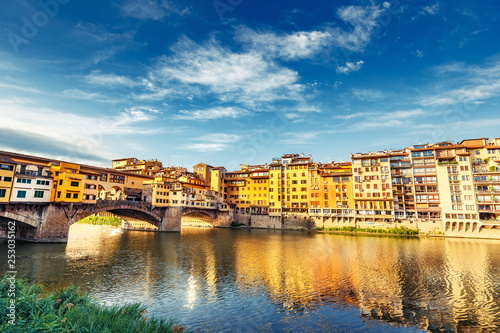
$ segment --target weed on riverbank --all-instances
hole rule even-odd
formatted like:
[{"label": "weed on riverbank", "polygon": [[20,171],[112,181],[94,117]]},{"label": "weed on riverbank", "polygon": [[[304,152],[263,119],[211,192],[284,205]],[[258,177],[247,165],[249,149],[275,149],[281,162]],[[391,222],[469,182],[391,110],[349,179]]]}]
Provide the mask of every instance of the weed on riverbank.
[{"label": "weed on riverbank", "polygon": [[389,228],[385,229],[365,228],[358,228],[351,226],[345,226],[343,227],[332,227],[326,228],[318,227],[317,230],[320,231],[334,231],[338,232],[365,233],[391,234],[402,235],[418,235],[419,231],[415,229],[411,229],[402,227]]},{"label": "weed on riverbank", "polygon": [[[104,306],[99,304],[88,295],[81,293],[77,287],[73,286],[48,293],[42,285],[29,285],[18,279],[14,282],[15,288],[13,288],[11,281],[5,277],[1,280],[0,291],[0,332],[6,333],[17,332],[131,332],[185,332],[185,328],[175,324],[173,320],[166,320],[146,317],[146,307],[141,304],[132,304],[117,306]],[[15,298],[11,294],[15,289]],[[10,302],[15,299],[15,303]]]}]

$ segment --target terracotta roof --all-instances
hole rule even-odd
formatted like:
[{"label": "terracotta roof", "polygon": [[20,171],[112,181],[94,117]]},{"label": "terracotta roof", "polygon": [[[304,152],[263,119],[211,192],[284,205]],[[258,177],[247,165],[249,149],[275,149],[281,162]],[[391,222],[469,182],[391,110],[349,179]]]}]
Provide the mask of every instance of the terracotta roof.
[{"label": "terracotta roof", "polygon": [[15,161],[8,157],[4,156],[0,156],[0,162],[2,163],[17,164]]},{"label": "terracotta roof", "polygon": [[41,157],[16,153],[9,152],[5,151],[0,151],[0,156],[3,155],[12,158],[24,159],[33,160],[39,162],[51,163],[53,162],[73,164],[79,165],[81,168],[100,171],[107,172],[115,173],[116,174],[132,176],[142,178],[154,179],[154,177],[150,176],[134,174],[127,172],[120,171],[110,168],[104,168],[71,162],[63,161]]}]

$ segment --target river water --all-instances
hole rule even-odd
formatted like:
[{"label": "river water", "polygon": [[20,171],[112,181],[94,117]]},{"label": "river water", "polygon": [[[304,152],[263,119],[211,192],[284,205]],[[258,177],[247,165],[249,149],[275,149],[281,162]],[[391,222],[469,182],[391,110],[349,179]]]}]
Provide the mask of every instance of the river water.
[{"label": "river water", "polygon": [[[18,243],[16,247],[18,276],[47,285],[51,288],[77,284],[104,304],[143,302],[148,306],[149,315],[175,319],[193,331],[206,332],[416,332],[423,331],[448,332],[479,332],[500,331],[500,241],[432,238],[401,238],[386,236],[368,236],[321,234],[309,232],[287,231],[183,228],[181,233],[157,233],[124,231],[116,227],[77,224],[71,227],[69,244],[46,244]],[[1,253],[7,253],[6,241],[0,241]],[[0,269],[7,272],[6,259],[0,262]]]}]

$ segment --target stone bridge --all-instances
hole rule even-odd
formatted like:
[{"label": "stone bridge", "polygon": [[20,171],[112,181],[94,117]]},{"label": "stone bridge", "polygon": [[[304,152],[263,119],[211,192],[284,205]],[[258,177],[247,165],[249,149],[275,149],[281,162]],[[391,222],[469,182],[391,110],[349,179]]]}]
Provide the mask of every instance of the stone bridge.
[{"label": "stone bridge", "polygon": [[127,221],[140,221],[153,227],[155,231],[180,232],[182,216],[188,216],[203,219],[218,227],[229,227],[232,220],[229,212],[191,207],[156,207],[144,202],[109,200],[100,200],[93,204],[57,204],[53,203],[41,204],[0,204],[0,237],[7,237],[7,222],[16,221],[16,239],[40,242],[67,242],[70,226],[85,217],[102,212],[109,212],[122,218],[128,226]]}]

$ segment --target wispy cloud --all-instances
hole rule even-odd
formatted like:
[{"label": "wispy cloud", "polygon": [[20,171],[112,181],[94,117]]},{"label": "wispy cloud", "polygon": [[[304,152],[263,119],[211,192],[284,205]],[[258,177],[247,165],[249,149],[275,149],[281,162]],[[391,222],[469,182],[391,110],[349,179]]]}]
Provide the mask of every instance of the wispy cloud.
[{"label": "wispy cloud", "polygon": [[72,98],[97,102],[110,103],[115,102],[115,100],[102,94],[98,93],[87,92],[77,89],[67,89],[62,92],[63,95],[67,97]]},{"label": "wispy cloud", "polygon": [[14,90],[23,92],[39,94],[41,93],[38,89],[21,85],[8,83],[0,82],[0,88],[7,90]]},{"label": "wispy cloud", "polygon": [[420,99],[419,103],[424,106],[434,107],[454,105],[464,103],[479,104],[483,103],[489,99],[500,96],[500,61],[489,66],[482,67],[476,66],[468,66],[462,63],[455,63],[439,66],[434,69],[436,73],[442,76],[449,75],[454,75],[450,82],[446,81],[446,77],[443,79],[447,84],[442,83],[433,88],[439,92],[427,95]]},{"label": "wispy cloud", "polygon": [[236,38],[240,41],[244,43],[246,47],[252,50],[260,50],[267,56],[279,58],[286,60],[295,60],[311,58],[318,54],[324,48],[331,43],[331,33],[322,31],[299,32],[288,34],[279,35],[273,32],[258,32],[245,27],[240,27],[237,31]]},{"label": "wispy cloud", "polygon": [[173,14],[180,15],[188,15],[191,11],[186,7],[182,8],[175,5],[171,2],[166,0],[126,0],[121,2],[119,6],[120,10],[123,15],[141,20],[160,20]]},{"label": "wispy cloud", "polygon": [[439,2],[437,2],[434,4],[425,6],[422,10],[421,14],[425,14],[426,13],[432,16],[436,15],[439,12],[440,6]]},{"label": "wispy cloud", "polygon": [[342,132],[355,132],[367,130],[372,130],[382,128],[402,128],[411,124],[420,117],[424,117],[427,115],[425,111],[421,109],[415,109],[411,110],[402,110],[390,112],[361,112],[345,115],[340,115],[336,117],[345,120],[346,122],[339,131]]},{"label": "wispy cloud", "polygon": [[364,101],[374,101],[379,100],[384,98],[385,96],[382,92],[382,91],[375,89],[361,89],[353,88],[352,91],[353,96],[358,99]]},{"label": "wispy cloud", "polygon": [[85,81],[90,84],[104,86],[126,86],[131,88],[142,84],[133,80],[127,77],[113,74],[103,74],[99,71],[93,71],[92,73],[84,77]]},{"label": "wispy cloud", "polygon": [[238,27],[236,35],[236,39],[243,43],[248,49],[257,50],[263,53],[266,57],[278,58],[288,61],[293,61],[303,59],[311,59],[326,49],[337,48],[348,50],[354,52],[362,52],[371,40],[379,19],[384,9],[378,6],[348,6],[337,9],[337,15],[343,23],[347,24],[350,29],[343,29],[339,27],[326,27],[323,29],[308,31],[301,31],[290,33],[278,33],[270,31],[255,31],[245,27]]},{"label": "wispy cloud", "polygon": [[[298,73],[290,69],[281,66],[273,61],[265,60],[262,55],[256,52],[237,53],[221,46],[217,41],[212,40],[201,46],[184,37],[173,49],[173,56],[163,56],[158,63],[156,75],[163,86],[169,87],[174,86],[179,90],[189,93],[191,86],[195,89],[201,86],[205,88],[204,92],[213,94],[221,101],[234,101],[245,104],[250,105],[260,102],[270,102],[278,100],[298,100],[303,99],[299,93],[305,88],[298,83]],[[185,87],[179,87],[180,83]]]},{"label": "wispy cloud", "polygon": [[230,107],[222,107],[220,108],[216,108],[200,110],[191,110],[193,111],[181,110],[178,114],[174,116],[175,119],[184,120],[203,121],[219,119],[226,118],[230,118],[234,119],[245,116],[249,115],[249,112],[247,110],[238,108]]},{"label": "wispy cloud", "polygon": [[364,63],[365,62],[361,60],[354,63],[355,62],[346,62],[345,65],[341,66],[337,66],[336,71],[338,72],[336,73],[348,74],[360,70],[362,66]]},{"label": "wispy cloud", "polygon": [[[113,115],[104,115],[97,119],[90,115],[82,115],[35,105],[22,105],[10,100],[0,100],[0,133],[16,133],[17,143],[10,140],[0,139],[0,149],[8,149],[25,152],[37,155],[43,152],[49,154],[55,158],[63,158],[78,161],[97,161],[100,165],[103,160],[108,160],[115,155],[107,150],[110,148],[106,145],[106,137],[120,135],[133,135],[138,136],[152,134],[161,132],[161,127],[151,125],[156,119],[156,112],[147,110],[143,107],[126,109]],[[42,142],[47,148],[40,148]]]}]

